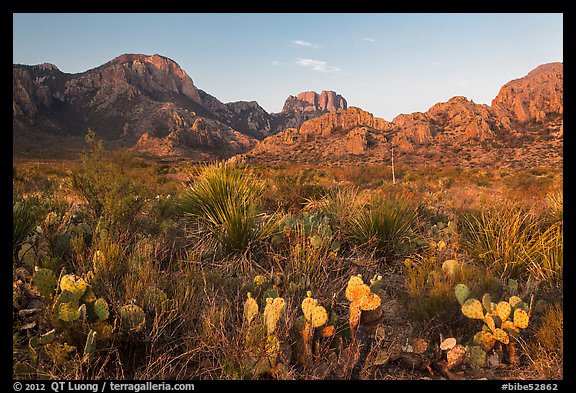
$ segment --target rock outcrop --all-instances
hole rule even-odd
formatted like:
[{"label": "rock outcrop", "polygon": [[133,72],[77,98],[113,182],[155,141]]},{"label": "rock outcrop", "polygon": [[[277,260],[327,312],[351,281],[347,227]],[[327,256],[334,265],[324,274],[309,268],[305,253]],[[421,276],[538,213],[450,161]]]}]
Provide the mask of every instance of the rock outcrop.
[{"label": "rock outcrop", "polygon": [[550,115],[554,115],[563,114],[563,63],[555,62],[557,63],[550,63],[539,66],[522,78],[511,81],[504,85],[492,102],[492,107],[502,116],[506,116],[519,122],[524,123],[532,121],[543,121]]}]

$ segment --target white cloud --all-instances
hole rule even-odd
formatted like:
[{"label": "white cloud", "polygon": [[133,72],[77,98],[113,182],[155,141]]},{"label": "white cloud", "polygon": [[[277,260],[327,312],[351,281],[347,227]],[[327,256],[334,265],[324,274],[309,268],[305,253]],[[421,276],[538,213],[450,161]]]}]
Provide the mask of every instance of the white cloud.
[{"label": "white cloud", "polygon": [[366,38],[363,38],[364,41],[373,42],[377,41],[376,40],[372,38],[364,37]]},{"label": "white cloud", "polygon": [[298,40],[291,40],[293,41],[289,41],[293,44],[300,47],[307,47],[317,49],[321,47],[317,44],[311,43],[306,41]]},{"label": "white cloud", "polygon": [[279,61],[275,60],[271,62],[270,65],[273,66],[279,65]]},{"label": "white cloud", "polygon": [[312,68],[312,70],[322,72],[337,72],[341,70],[337,67],[333,66],[328,66],[327,62],[319,60],[299,58],[296,60],[296,64],[301,66],[308,67]]}]

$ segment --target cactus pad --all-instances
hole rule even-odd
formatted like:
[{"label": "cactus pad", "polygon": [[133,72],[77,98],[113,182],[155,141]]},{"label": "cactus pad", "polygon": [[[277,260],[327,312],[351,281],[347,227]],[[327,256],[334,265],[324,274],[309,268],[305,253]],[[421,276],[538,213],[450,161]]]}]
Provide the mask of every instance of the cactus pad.
[{"label": "cactus pad", "polygon": [[307,323],[304,315],[300,315],[302,316],[297,317],[294,322],[293,327],[295,331],[301,334],[305,331]]},{"label": "cactus pad", "polygon": [[489,332],[481,331],[474,336],[473,341],[475,343],[479,345],[483,348],[488,351],[488,350],[492,349],[495,344],[495,340],[494,336],[490,333]]},{"label": "cactus pad", "polygon": [[470,293],[470,291],[468,287],[464,284],[457,284],[454,290],[456,298],[461,306],[462,305],[463,305]]},{"label": "cactus pad", "polygon": [[53,295],[57,284],[56,278],[53,272],[49,269],[41,268],[36,271],[32,279],[32,282],[36,287],[42,296],[47,298]]},{"label": "cactus pad", "polygon": [[429,345],[428,341],[419,337],[412,342],[412,344],[413,352],[417,354],[424,354],[427,350]]},{"label": "cactus pad", "polygon": [[109,316],[109,308],[108,304],[105,299],[101,298],[98,298],[94,303],[94,312],[98,318],[99,321],[103,321],[107,319]]},{"label": "cactus pad", "polygon": [[518,281],[514,279],[509,279],[507,284],[509,292],[513,295],[517,293],[518,289]]},{"label": "cactus pad", "polygon": [[73,303],[65,302],[67,303],[60,303],[58,309],[58,318],[63,321],[68,322],[72,322],[80,318],[81,312],[79,308]]},{"label": "cactus pad", "polygon": [[467,299],[462,305],[461,309],[463,314],[469,318],[476,319],[484,319],[483,307],[479,300],[473,299]]},{"label": "cactus pad", "polygon": [[524,329],[528,326],[529,322],[529,316],[527,312],[523,309],[521,308],[517,308],[514,312],[513,321],[514,325],[519,328]]},{"label": "cactus pad", "polygon": [[496,325],[494,320],[492,316],[488,315],[486,315],[483,320],[484,320],[484,323],[488,326],[489,330],[489,331],[494,332],[496,328]]},{"label": "cactus pad", "polygon": [[166,293],[159,288],[155,286],[151,286],[146,288],[143,299],[144,305],[148,310],[155,310],[157,311],[162,309],[165,305],[168,299]]},{"label": "cactus pad", "polygon": [[479,367],[484,367],[486,363],[486,353],[481,347],[477,346],[471,346],[473,347],[469,347],[469,351],[470,355],[469,359],[469,363],[474,366]]},{"label": "cactus pad", "polygon": [[496,310],[498,315],[502,322],[505,322],[508,318],[511,312],[512,308],[510,304],[507,302],[503,301],[498,303],[497,308]]},{"label": "cactus pad", "polygon": [[352,276],[349,281],[346,289],[345,294],[347,299],[352,302],[355,300],[358,300],[366,293],[370,292],[370,288],[365,285],[360,275]]},{"label": "cactus pad", "polygon": [[355,332],[355,331],[359,324],[361,316],[361,311],[360,305],[356,302],[354,302],[350,304],[350,309],[349,322],[351,331]]},{"label": "cactus pad", "polygon": [[134,304],[129,304],[123,306],[120,310],[120,316],[124,325],[131,331],[137,332],[145,325],[146,317],[144,311],[138,306]]},{"label": "cactus pad", "polygon": [[459,264],[456,260],[450,259],[452,260],[446,260],[442,265],[442,271],[449,276],[454,276],[457,272],[458,266],[459,268]]},{"label": "cactus pad", "polygon": [[509,303],[512,308],[518,307],[516,306],[523,301],[522,300],[522,299],[517,296],[511,296],[509,299]]},{"label": "cactus pad", "polygon": [[257,302],[253,299],[250,292],[248,292],[246,301],[244,304],[244,311],[243,315],[245,322],[246,320],[249,325],[251,323],[254,318],[255,318],[259,311]]},{"label": "cactus pad", "polygon": [[89,330],[91,331],[88,333],[84,349],[84,355],[83,360],[86,360],[88,357],[90,355],[95,351],[96,347],[96,342],[95,344],[97,333],[97,332],[93,330]]},{"label": "cactus pad", "polygon": [[263,313],[265,322],[267,329],[268,335],[271,335],[274,331],[279,320],[282,312],[285,306],[285,302],[283,298],[278,297],[273,299],[268,297],[266,300],[266,305]]},{"label": "cactus pad", "polygon": [[509,337],[507,333],[503,330],[499,328],[498,328],[493,331],[493,338],[503,343],[504,344],[508,344],[509,342]]},{"label": "cactus pad", "polygon": [[96,295],[93,290],[91,285],[87,285],[86,291],[84,293],[81,297],[80,300],[86,303],[91,303],[96,301],[97,299]]},{"label": "cactus pad", "polygon": [[491,311],[491,307],[492,301],[491,297],[489,293],[485,293],[482,298],[482,304],[484,308],[486,311],[487,312]]},{"label": "cactus pad", "polygon": [[280,352],[280,343],[276,335],[268,335],[265,346],[265,350],[269,360],[272,365],[275,365],[278,356]]},{"label": "cactus pad", "polygon": [[311,320],[310,321],[313,327],[315,328],[319,327],[323,325],[327,322],[328,318],[327,312],[323,306],[316,306],[313,311],[311,316]]},{"label": "cactus pad", "polygon": [[447,338],[441,342],[440,347],[441,350],[449,350],[453,348],[456,344],[456,338],[452,337],[448,338]]},{"label": "cactus pad", "polygon": [[306,319],[309,321],[311,320],[314,309],[317,305],[317,300],[312,298],[311,296],[311,292],[309,290],[307,293],[307,297],[302,301],[301,306],[303,312]]},{"label": "cactus pad", "polygon": [[360,304],[361,310],[365,311],[369,311],[374,310],[380,306],[381,302],[381,298],[377,295],[371,292],[363,296],[360,300]]},{"label": "cactus pad", "polygon": [[451,369],[465,362],[466,356],[466,351],[465,347],[460,344],[456,344],[447,353],[447,369]]},{"label": "cactus pad", "polygon": [[502,324],[502,329],[507,330],[510,332],[514,332],[517,333],[519,332],[519,328],[515,326],[514,322],[509,320]]},{"label": "cactus pad", "polygon": [[68,274],[61,277],[60,283],[60,289],[63,291],[68,291],[76,295],[80,298],[85,292],[87,288],[87,284],[84,279],[73,274]]}]

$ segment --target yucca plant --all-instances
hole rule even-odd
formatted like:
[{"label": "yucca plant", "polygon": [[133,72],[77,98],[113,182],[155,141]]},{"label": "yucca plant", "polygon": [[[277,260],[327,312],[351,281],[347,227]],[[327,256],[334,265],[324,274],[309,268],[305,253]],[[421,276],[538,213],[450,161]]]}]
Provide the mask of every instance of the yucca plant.
[{"label": "yucca plant", "polygon": [[226,253],[238,253],[247,251],[261,241],[270,237],[275,233],[279,226],[279,220],[275,215],[267,216],[258,212],[257,207],[264,191],[264,183],[258,180],[251,170],[226,163],[217,163],[198,167],[191,177],[197,177],[196,181],[186,189],[180,203],[181,211],[193,220],[197,222]]},{"label": "yucca plant", "polygon": [[30,207],[26,203],[13,201],[13,252],[15,252],[19,246],[23,244],[27,237],[30,236],[37,226],[37,221]]},{"label": "yucca plant", "polygon": [[397,248],[405,239],[406,234],[417,218],[417,209],[410,202],[399,197],[386,198],[378,197],[359,210],[355,216],[351,217],[347,225],[347,229],[352,239],[360,246],[368,251],[373,253],[378,258],[392,257]]},{"label": "yucca plant", "polygon": [[561,224],[556,224],[543,231],[541,223],[534,215],[513,206],[497,208],[485,211],[463,213],[458,222],[458,231],[460,235],[460,245],[464,251],[498,275],[502,277],[524,278],[530,274],[537,276],[551,275],[545,272],[559,271],[560,267],[555,267],[558,261],[561,267],[562,235]]}]

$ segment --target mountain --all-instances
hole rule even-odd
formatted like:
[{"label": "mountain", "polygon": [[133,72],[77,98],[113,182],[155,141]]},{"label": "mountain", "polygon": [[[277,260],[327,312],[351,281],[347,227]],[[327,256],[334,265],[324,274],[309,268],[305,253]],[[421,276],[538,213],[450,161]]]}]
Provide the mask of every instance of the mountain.
[{"label": "mountain", "polygon": [[231,160],[254,163],[278,163],[285,162],[345,164],[352,163],[389,164],[394,146],[395,161],[400,165],[433,165],[521,167],[538,166],[562,166],[563,67],[561,62],[541,65],[523,78],[507,83],[493,101],[491,106],[475,103],[462,96],[456,96],[445,102],[434,104],[428,111],[399,115],[390,122],[353,107],[305,121],[298,127],[291,127],[258,143],[256,147],[247,153],[236,156]]},{"label": "mountain", "polygon": [[196,86],[188,74],[174,61],[159,55],[124,54],[96,68],[77,74],[64,73],[53,64],[13,65],[13,151],[15,155],[46,156],[78,154],[85,147],[84,138],[88,128],[93,129],[109,148],[128,148],[136,154],[169,160],[181,159],[202,161],[220,159],[268,164],[283,162],[318,163],[389,163],[393,149],[398,165],[528,166],[533,165],[562,165],[563,109],[563,63],[552,63],[541,65],[523,77],[505,84],[490,105],[478,104],[460,95],[434,105],[425,112],[398,115],[389,122],[356,107],[349,107],[345,98],[333,91],[303,92],[287,98],[280,113],[268,113],[255,101],[222,102]]},{"label": "mountain", "polygon": [[63,73],[53,64],[13,65],[13,151],[17,154],[46,156],[81,151],[84,145],[83,138],[89,127],[111,148],[130,148],[134,153],[163,159],[182,158],[197,160],[224,158],[250,150],[259,141],[292,125],[299,125],[305,120],[346,107],[346,100],[333,92],[306,92],[288,98],[282,112],[269,114],[255,101],[243,101],[224,103],[196,86],[188,74],[173,60],[160,55],[124,54],[96,68],[77,74]]}]

